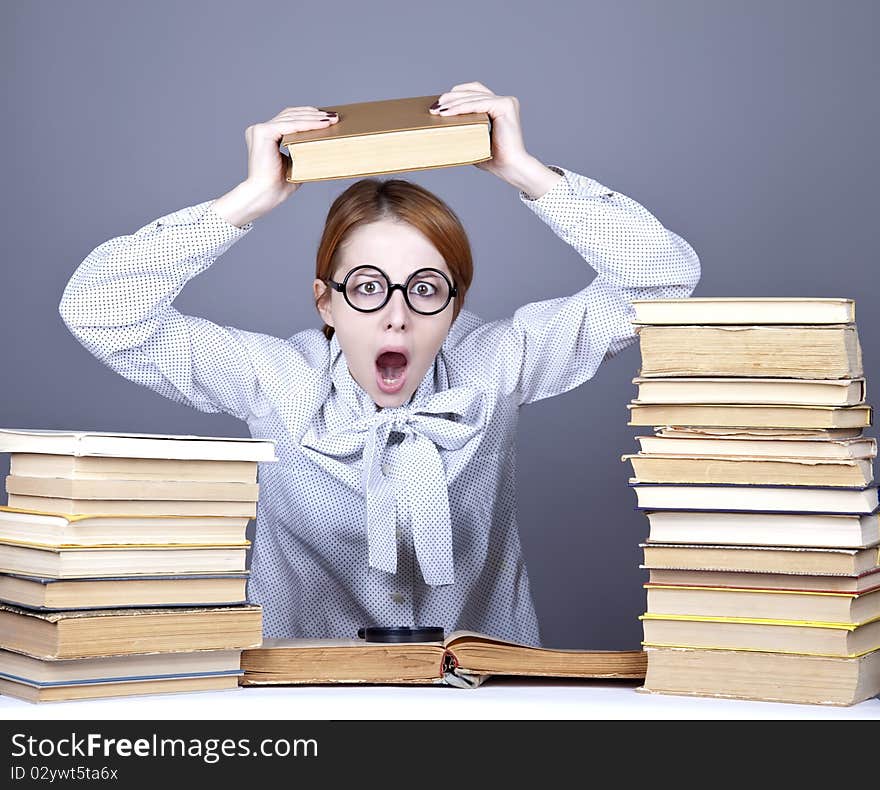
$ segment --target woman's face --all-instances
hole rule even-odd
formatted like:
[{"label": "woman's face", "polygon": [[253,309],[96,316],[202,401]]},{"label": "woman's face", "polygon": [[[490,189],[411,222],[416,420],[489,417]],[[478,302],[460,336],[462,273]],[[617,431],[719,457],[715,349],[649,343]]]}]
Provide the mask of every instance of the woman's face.
[{"label": "woman's face", "polygon": [[[455,299],[451,300],[445,309],[435,315],[422,315],[409,309],[400,290],[394,290],[390,300],[380,309],[373,312],[359,312],[350,306],[341,292],[331,289],[329,299],[318,303],[318,309],[325,323],[334,328],[351,375],[380,408],[399,406],[408,403],[434,360],[451,326]],[[339,247],[337,253],[339,263],[332,279],[341,283],[349,271],[358,266],[368,265],[383,270],[393,283],[404,284],[411,273],[426,267],[438,269],[452,281],[452,275],[442,256],[424,234],[408,223],[392,219],[384,219],[358,226]],[[323,295],[328,286],[317,278],[313,285],[316,299]],[[361,287],[368,292],[376,286],[365,284]],[[382,354],[390,349],[403,355]],[[416,300],[410,284],[411,300]]]}]

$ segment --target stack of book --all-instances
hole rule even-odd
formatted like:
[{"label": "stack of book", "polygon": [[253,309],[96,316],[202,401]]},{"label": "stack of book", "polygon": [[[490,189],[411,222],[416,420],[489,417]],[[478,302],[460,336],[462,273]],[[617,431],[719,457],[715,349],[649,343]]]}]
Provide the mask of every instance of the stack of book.
[{"label": "stack of book", "polygon": [[878,492],[872,476],[877,441],[862,434],[871,423],[853,301],[844,299],[695,298],[636,301],[636,323],[642,357],[637,396],[630,404],[630,425],[655,427],[653,435],[636,436],[640,452],[623,456],[633,467],[632,487],[649,523],[643,567],[649,570],[646,613],[642,617],[648,665],[643,691],[807,703],[849,705],[880,693],[880,568],[878,564]]},{"label": "stack of book", "polygon": [[248,523],[256,515],[258,462],[275,461],[274,442],[231,438],[0,429],[0,452],[10,453],[10,474],[6,479],[7,505],[0,507],[0,693],[36,701],[235,688],[239,684],[241,650],[262,644],[262,610],[246,603]]}]

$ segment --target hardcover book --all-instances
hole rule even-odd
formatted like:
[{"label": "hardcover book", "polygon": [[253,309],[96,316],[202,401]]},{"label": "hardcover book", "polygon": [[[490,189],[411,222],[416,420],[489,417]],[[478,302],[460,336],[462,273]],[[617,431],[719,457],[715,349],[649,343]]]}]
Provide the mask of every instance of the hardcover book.
[{"label": "hardcover book", "polygon": [[636,328],[639,337],[642,358],[641,377],[697,376],[720,377],[772,377],[806,379],[850,379],[863,377],[862,356],[857,329],[854,324],[839,325],[785,326],[717,326],[707,325],[665,326],[643,325]]},{"label": "hardcover book", "polygon": [[41,659],[0,649],[0,693],[33,702],[41,702],[189,691],[219,690],[237,687],[240,674],[240,650],[213,650],[166,654],[130,655],[57,661]]},{"label": "hardcover book", "polygon": [[83,456],[17,452],[10,455],[10,474],[17,477],[43,477],[68,479],[113,480],[117,479],[138,480],[215,481],[220,482],[253,484],[257,482],[258,462],[252,461],[145,458],[129,458],[110,456]]},{"label": "hardcover book", "polygon": [[669,483],[721,483],[755,485],[801,485],[861,487],[873,482],[873,465],[871,459],[760,458],[743,456],[732,458],[722,458],[715,456],[688,456],[676,454],[640,453],[623,455],[621,461],[630,461],[636,479],[640,482]]},{"label": "hardcover book", "polygon": [[0,648],[44,659],[92,658],[140,653],[187,652],[202,650],[231,650],[257,647],[262,641],[262,608],[255,605],[219,607],[114,609],[44,612],[25,609],[0,603]]},{"label": "hardcover book", "polygon": [[10,494],[47,498],[109,500],[192,500],[224,502],[257,502],[259,489],[258,484],[212,481],[166,480],[70,479],[43,477],[20,477],[8,475],[6,479],[6,491]]},{"label": "hardcover book", "polygon": [[110,515],[143,516],[202,516],[245,517],[249,519],[256,517],[257,501],[226,501],[126,499],[99,499],[51,497],[8,493],[8,507],[14,509],[36,511],[66,515]]},{"label": "hardcover book", "polygon": [[704,484],[658,483],[641,482],[630,477],[629,484],[635,491],[638,507],[655,510],[710,510],[796,512],[852,513],[865,514],[874,512],[880,503],[876,486],[852,487],[833,486],[829,487],[788,485],[782,486],[720,483]]},{"label": "hardcover book", "polygon": [[880,618],[859,622],[847,623],[710,616],[658,614],[645,613],[639,617],[643,623],[645,646],[721,649],[787,653],[847,658],[855,658],[880,648]]},{"label": "hardcover book", "polygon": [[664,585],[647,585],[647,613],[661,615],[724,617],[739,619],[762,619],[819,622],[841,624],[868,622],[880,617],[880,591],[863,594],[831,594],[823,592],[783,592],[776,590],[690,588]]},{"label": "hardcover book", "polygon": [[684,298],[633,300],[635,319],[633,323],[662,325],[689,324],[711,325],[800,324],[842,324],[855,322],[855,303],[853,299],[839,298],[785,297],[690,297]]},{"label": "hardcover book", "polygon": [[140,545],[197,544],[245,544],[249,518],[198,516],[156,516],[78,515],[45,513],[0,506],[0,542],[48,544],[58,546],[90,546],[136,544]]},{"label": "hardcover book", "polygon": [[445,116],[433,114],[428,110],[439,96],[431,95],[336,105],[321,109],[338,113],[337,122],[325,128],[290,133],[283,136],[279,144],[290,156],[287,181],[298,182],[359,177],[475,163],[491,159],[490,118],[485,112]]},{"label": "hardcover book", "polygon": [[[854,576],[878,570],[878,550],[877,546],[861,549],[711,545],[699,545],[642,543],[645,567],[713,571],[734,571],[779,574],[803,574],[811,576]],[[792,579],[792,586],[797,586],[797,580]]]},{"label": "hardcover book", "polygon": [[225,574],[209,573],[184,575],[92,576],[84,578],[65,579],[4,573],[0,575],[0,600],[25,608],[52,610],[137,607],[234,605],[246,603],[247,571]]},{"label": "hardcover book", "polygon": [[648,404],[631,402],[626,406],[630,411],[629,425],[641,426],[660,425],[685,425],[709,427],[754,428],[766,427],[798,429],[821,428],[863,428],[872,424],[872,407],[868,405],[845,406],[815,406],[768,404]]},{"label": "hardcover book", "polygon": [[250,544],[246,541],[233,546],[151,545],[59,546],[0,542],[0,573],[6,573],[57,578],[71,578],[99,576],[122,576],[240,572],[245,570],[246,551]]},{"label": "hardcover book", "polygon": [[37,429],[8,429],[0,429],[0,453],[29,453],[80,456],[107,456],[125,458],[228,460],[259,462],[272,462],[277,460],[274,452],[275,440],[259,440],[251,438],[213,437],[193,435],[173,435]]},{"label": "hardcover book", "polygon": [[687,455],[706,457],[737,457],[744,456],[765,458],[778,456],[792,458],[875,458],[877,453],[876,439],[872,437],[837,439],[807,436],[791,437],[779,436],[728,434],[711,434],[706,432],[664,431],[655,435],[635,437],[643,453]]},{"label": "hardcover book", "polygon": [[649,660],[645,683],[637,692],[742,699],[750,699],[788,703],[849,706],[880,694],[880,651],[873,651],[855,658],[823,657],[781,653],[723,650],[645,647]]},{"label": "hardcover book", "polygon": [[818,405],[846,406],[861,404],[865,399],[865,379],[794,379],[747,377],[636,377],[631,380],[639,388],[635,403],[649,403],[740,404],[744,403],[761,404]]},{"label": "hardcover book", "polygon": [[748,589],[771,589],[785,591],[795,591],[841,593],[867,593],[880,589],[880,566],[852,575],[819,575],[755,572],[653,568],[649,569],[649,584],[717,588]]},{"label": "hardcover book", "polygon": [[680,510],[645,510],[649,525],[649,541],[662,543],[763,545],[768,546],[796,546],[842,548],[862,548],[878,544],[880,540],[880,513],[860,514],[820,513],[780,513],[757,511]]}]

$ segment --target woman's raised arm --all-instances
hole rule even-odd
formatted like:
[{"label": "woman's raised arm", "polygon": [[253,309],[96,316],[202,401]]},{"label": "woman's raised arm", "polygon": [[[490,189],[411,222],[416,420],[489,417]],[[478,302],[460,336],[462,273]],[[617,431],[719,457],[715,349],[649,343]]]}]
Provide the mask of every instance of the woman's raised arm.
[{"label": "woman's raised arm", "polygon": [[573,295],[524,304],[510,318],[483,324],[466,314],[462,322],[471,324],[453,344],[452,353],[471,356],[487,353],[485,369],[498,380],[498,386],[508,394],[515,394],[520,405],[567,392],[592,378],[602,361],[616,354],[636,341],[633,299],[682,298],[690,296],[701,277],[700,261],[689,243],[665,227],[639,203],[587,177],[562,168],[552,168],[563,176],[549,191],[534,201],[521,191],[519,198],[559,236],[573,247],[597,274],[590,284]]},{"label": "woman's raised arm", "polygon": [[206,412],[224,411],[242,419],[268,408],[266,387],[286,386],[282,379],[299,382],[321,363],[317,347],[297,348],[296,341],[220,326],[204,318],[182,314],[171,304],[187,282],[208,268],[224,252],[252,229],[254,222],[292,195],[300,185],[286,183],[284,159],[277,146],[283,133],[325,126],[333,122],[327,114],[312,107],[287,109],[267,123],[247,127],[249,177],[223,197],[179,210],[151,222],[130,235],[110,239],[93,250],[72,274],[59,303],[59,312],[71,332],[89,352],[121,375],[168,398]]}]

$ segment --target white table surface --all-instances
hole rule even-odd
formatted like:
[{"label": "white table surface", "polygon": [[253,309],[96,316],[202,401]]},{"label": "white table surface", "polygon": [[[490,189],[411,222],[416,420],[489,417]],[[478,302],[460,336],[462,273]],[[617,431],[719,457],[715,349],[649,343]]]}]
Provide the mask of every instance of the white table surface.
[{"label": "white table surface", "polygon": [[399,719],[880,719],[880,697],[848,707],[802,705],[637,693],[638,681],[576,681],[495,677],[475,689],[461,689],[443,686],[354,686],[245,687],[216,692],[200,692],[35,704],[0,696],[0,720],[50,719],[153,720],[196,719],[233,720],[305,719],[318,720]]}]

